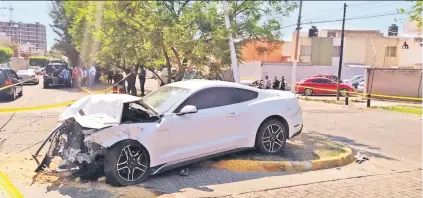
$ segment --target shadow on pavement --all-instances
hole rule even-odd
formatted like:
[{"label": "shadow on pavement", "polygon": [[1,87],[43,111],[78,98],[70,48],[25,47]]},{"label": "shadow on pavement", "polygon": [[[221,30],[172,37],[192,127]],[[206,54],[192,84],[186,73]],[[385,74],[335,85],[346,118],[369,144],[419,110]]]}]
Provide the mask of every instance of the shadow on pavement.
[{"label": "shadow on pavement", "polygon": [[[318,134],[303,133],[289,141],[283,156],[268,156],[262,155],[254,150],[242,152],[222,157],[216,158],[187,166],[189,169],[188,175],[184,176],[179,174],[180,169],[175,169],[151,177],[145,182],[136,186],[124,187],[113,187],[103,182],[98,182],[97,178],[103,176],[101,175],[89,181],[85,180],[85,183],[81,182],[75,182],[71,179],[74,184],[54,185],[55,181],[48,189],[48,191],[57,191],[64,195],[72,197],[91,197],[88,195],[101,195],[101,197],[117,197],[117,194],[126,194],[121,190],[128,191],[138,191],[138,194],[142,193],[144,194],[134,197],[144,197],[141,195],[148,195],[148,191],[156,195],[160,195],[184,191],[185,188],[191,188],[202,191],[208,192],[212,192],[213,190],[205,186],[236,182],[274,176],[279,176],[300,173],[295,171],[275,172],[257,172],[235,171],[211,167],[209,164],[222,159],[238,159],[236,158],[246,159],[251,158],[255,160],[288,161],[295,161],[314,160],[320,158],[313,151],[320,149],[330,148],[334,150],[339,148],[327,141],[323,141],[322,136]],[[109,192],[104,192],[104,187]]]},{"label": "shadow on pavement", "polygon": [[379,147],[375,147],[368,145],[359,143],[354,140],[344,137],[318,133],[313,131],[311,131],[311,133],[315,133],[328,139],[333,141],[342,143],[352,148],[355,152],[358,151],[362,154],[363,154],[371,158],[373,157],[375,158],[379,158],[389,160],[398,161],[397,159],[384,155],[380,154],[376,152],[368,151],[371,150],[379,151],[380,149]]}]

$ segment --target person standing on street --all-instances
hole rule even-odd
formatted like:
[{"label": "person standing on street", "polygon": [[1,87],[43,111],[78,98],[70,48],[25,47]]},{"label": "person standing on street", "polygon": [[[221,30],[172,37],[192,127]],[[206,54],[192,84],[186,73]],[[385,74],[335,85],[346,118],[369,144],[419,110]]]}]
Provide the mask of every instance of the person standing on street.
[{"label": "person standing on street", "polygon": [[283,75],[281,79],[281,84],[280,89],[283,91],[285,91],[285,80]]},{"label": "person standing on street", "polygon": [[280,82],[277,78],[276,76],[275,76],[272,88],[275,89],[279,89],[280,83]]},{"label": "person standing on street", "polygon": [[84,78],[83,87],[87,87],[86,88],[88,87],[89,79],[89,68],[86,66],[85,65],[84,72]]},{"label": "person standing on street", "polygon": [[141,66],[141,70],[139,74],[138,73],[139,83],[140,81],[141,96],[144,96],[145,94],[145,89],[144,89],[146,78],[146,71],[144,67],[145,66]]},{"label": "person standing on street", "polygon": [[72,87],[74,88],[78,87],[79,82],[80,70],[78,67],[79,66],[74,66],[72,72]]},{"label": "person standing on street", "polygon": [[127,72],[129,76],[125,79],[127,79],[127,86],[128,84],[127,90],[127,94],[130,94],[135,96],[137,95],[136,86],[135,88],[136,80],[136,74],[134,70],[128,70]]},{"label": "person standing on street", "polygon": [[95,77],[96,75],[96,70],[94,65],[92,65],[89,69],[88,74],[89,84],[89,88],[94,88]]},{"label": "person standing on street", "polygon": [[59,77],[62,84],[63,82],[64,88],[68,88],[69,82],[70,73],[68,69],[67,68],[63,68],[59,75]]},{"label": "person standing on street", "polygon": [[111,70],[109,70],[108,73],[108,84],[113,84],[114,74],[115,73]]},{"label": "person standing on street", "polygon": [[265,89],[270,89],[271,87],[271,81],[270,81],[268,76],[266,76],[265,79]]}]

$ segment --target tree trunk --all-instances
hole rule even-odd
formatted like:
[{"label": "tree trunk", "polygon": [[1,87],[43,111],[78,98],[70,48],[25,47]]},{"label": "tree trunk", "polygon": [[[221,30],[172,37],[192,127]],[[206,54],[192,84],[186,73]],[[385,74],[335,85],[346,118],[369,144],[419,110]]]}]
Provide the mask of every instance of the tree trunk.
[{"label": "tree trunk", "polygon": [[153,74],[154,75],[156,76],[158,80],[159,80],[163,83],[166,84],[162,78],[153,70],[155,69],[149,69]]},{"label": "tree trunk", "polygon": [[170,60],[166,47],[164,43],[163,34],[163,32],[161,32],[161,47],[165,57],[167,69],[168,76],[167,79],[167,84],[171,83],[171,67]]}]

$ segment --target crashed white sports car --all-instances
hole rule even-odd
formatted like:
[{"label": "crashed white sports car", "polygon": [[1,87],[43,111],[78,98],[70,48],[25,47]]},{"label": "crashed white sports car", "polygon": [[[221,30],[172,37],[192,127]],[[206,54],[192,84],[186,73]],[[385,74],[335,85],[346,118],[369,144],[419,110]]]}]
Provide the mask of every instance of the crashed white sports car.
[{"label": "crashed white sports car", "polygon": [[203,159],[226,154],[244,149],[255,148],[265,154],[282,154],[287,139],[291,138],[301,133],[303,125],[302,112],[296,96],[290,92],[275,90],[263,90],[231,82],[202,80],[189,80],[168,84],[142,98],[120,94],[109,94],[89,95],[77,101],[61,114],[59,119],[62,123],[52,133],[46,140],[52,142],[46,156],[40,164],[36,171],[48,167],[53,156],[59,156],[66,162],[64,166],[68,169],[75,168],[81,170],[91,167],[102,167],[108,183],[119,186],[132,185],[146,180],[148,176],[174,168],[183,166]]}]

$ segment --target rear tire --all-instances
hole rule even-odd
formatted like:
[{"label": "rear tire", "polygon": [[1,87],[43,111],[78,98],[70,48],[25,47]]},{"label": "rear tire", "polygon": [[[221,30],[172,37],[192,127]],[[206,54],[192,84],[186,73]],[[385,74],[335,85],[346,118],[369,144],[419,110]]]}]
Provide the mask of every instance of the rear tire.
[{"label": "rear tire", "polygon": [[14,87],[12,95],[8,96],[8,100],[11,101],[15,101],[16,99],[16,90]]},{"label": "rear tire", "polygon": [[304,95],[309,96],[313,95],[313,90],[309,88],[305,88],[307,89],[304,89]]},{"label": "rear tire", "polygon": [[23,95],[23,86],[21,90],[18,94],[18,97],[22,97]]},{"label": "rear tire", "polygon": [[106,178],[106,182],[114,186],[127,186],[137,184],[147,180],[149,175],[150,163],[149,156],[146,149],[138,142],[134,140],[125,140],[120,142],[109,148],[105,157],[104,170]]},{"label": "rear tire", "polygon": [[47,80],[45,80],[43,84],[43,88],[46,89],[50,88],[49,87]]},{"label": "rear tire", "polygon": [[258,132],[256,136],[256,148],[262,153],[268,155],[281,155],[284,153],[284,149],[286,144],[287,137],[286,128],[284,124],[281,121],[274,119],[264,121],[259,128]]}]

